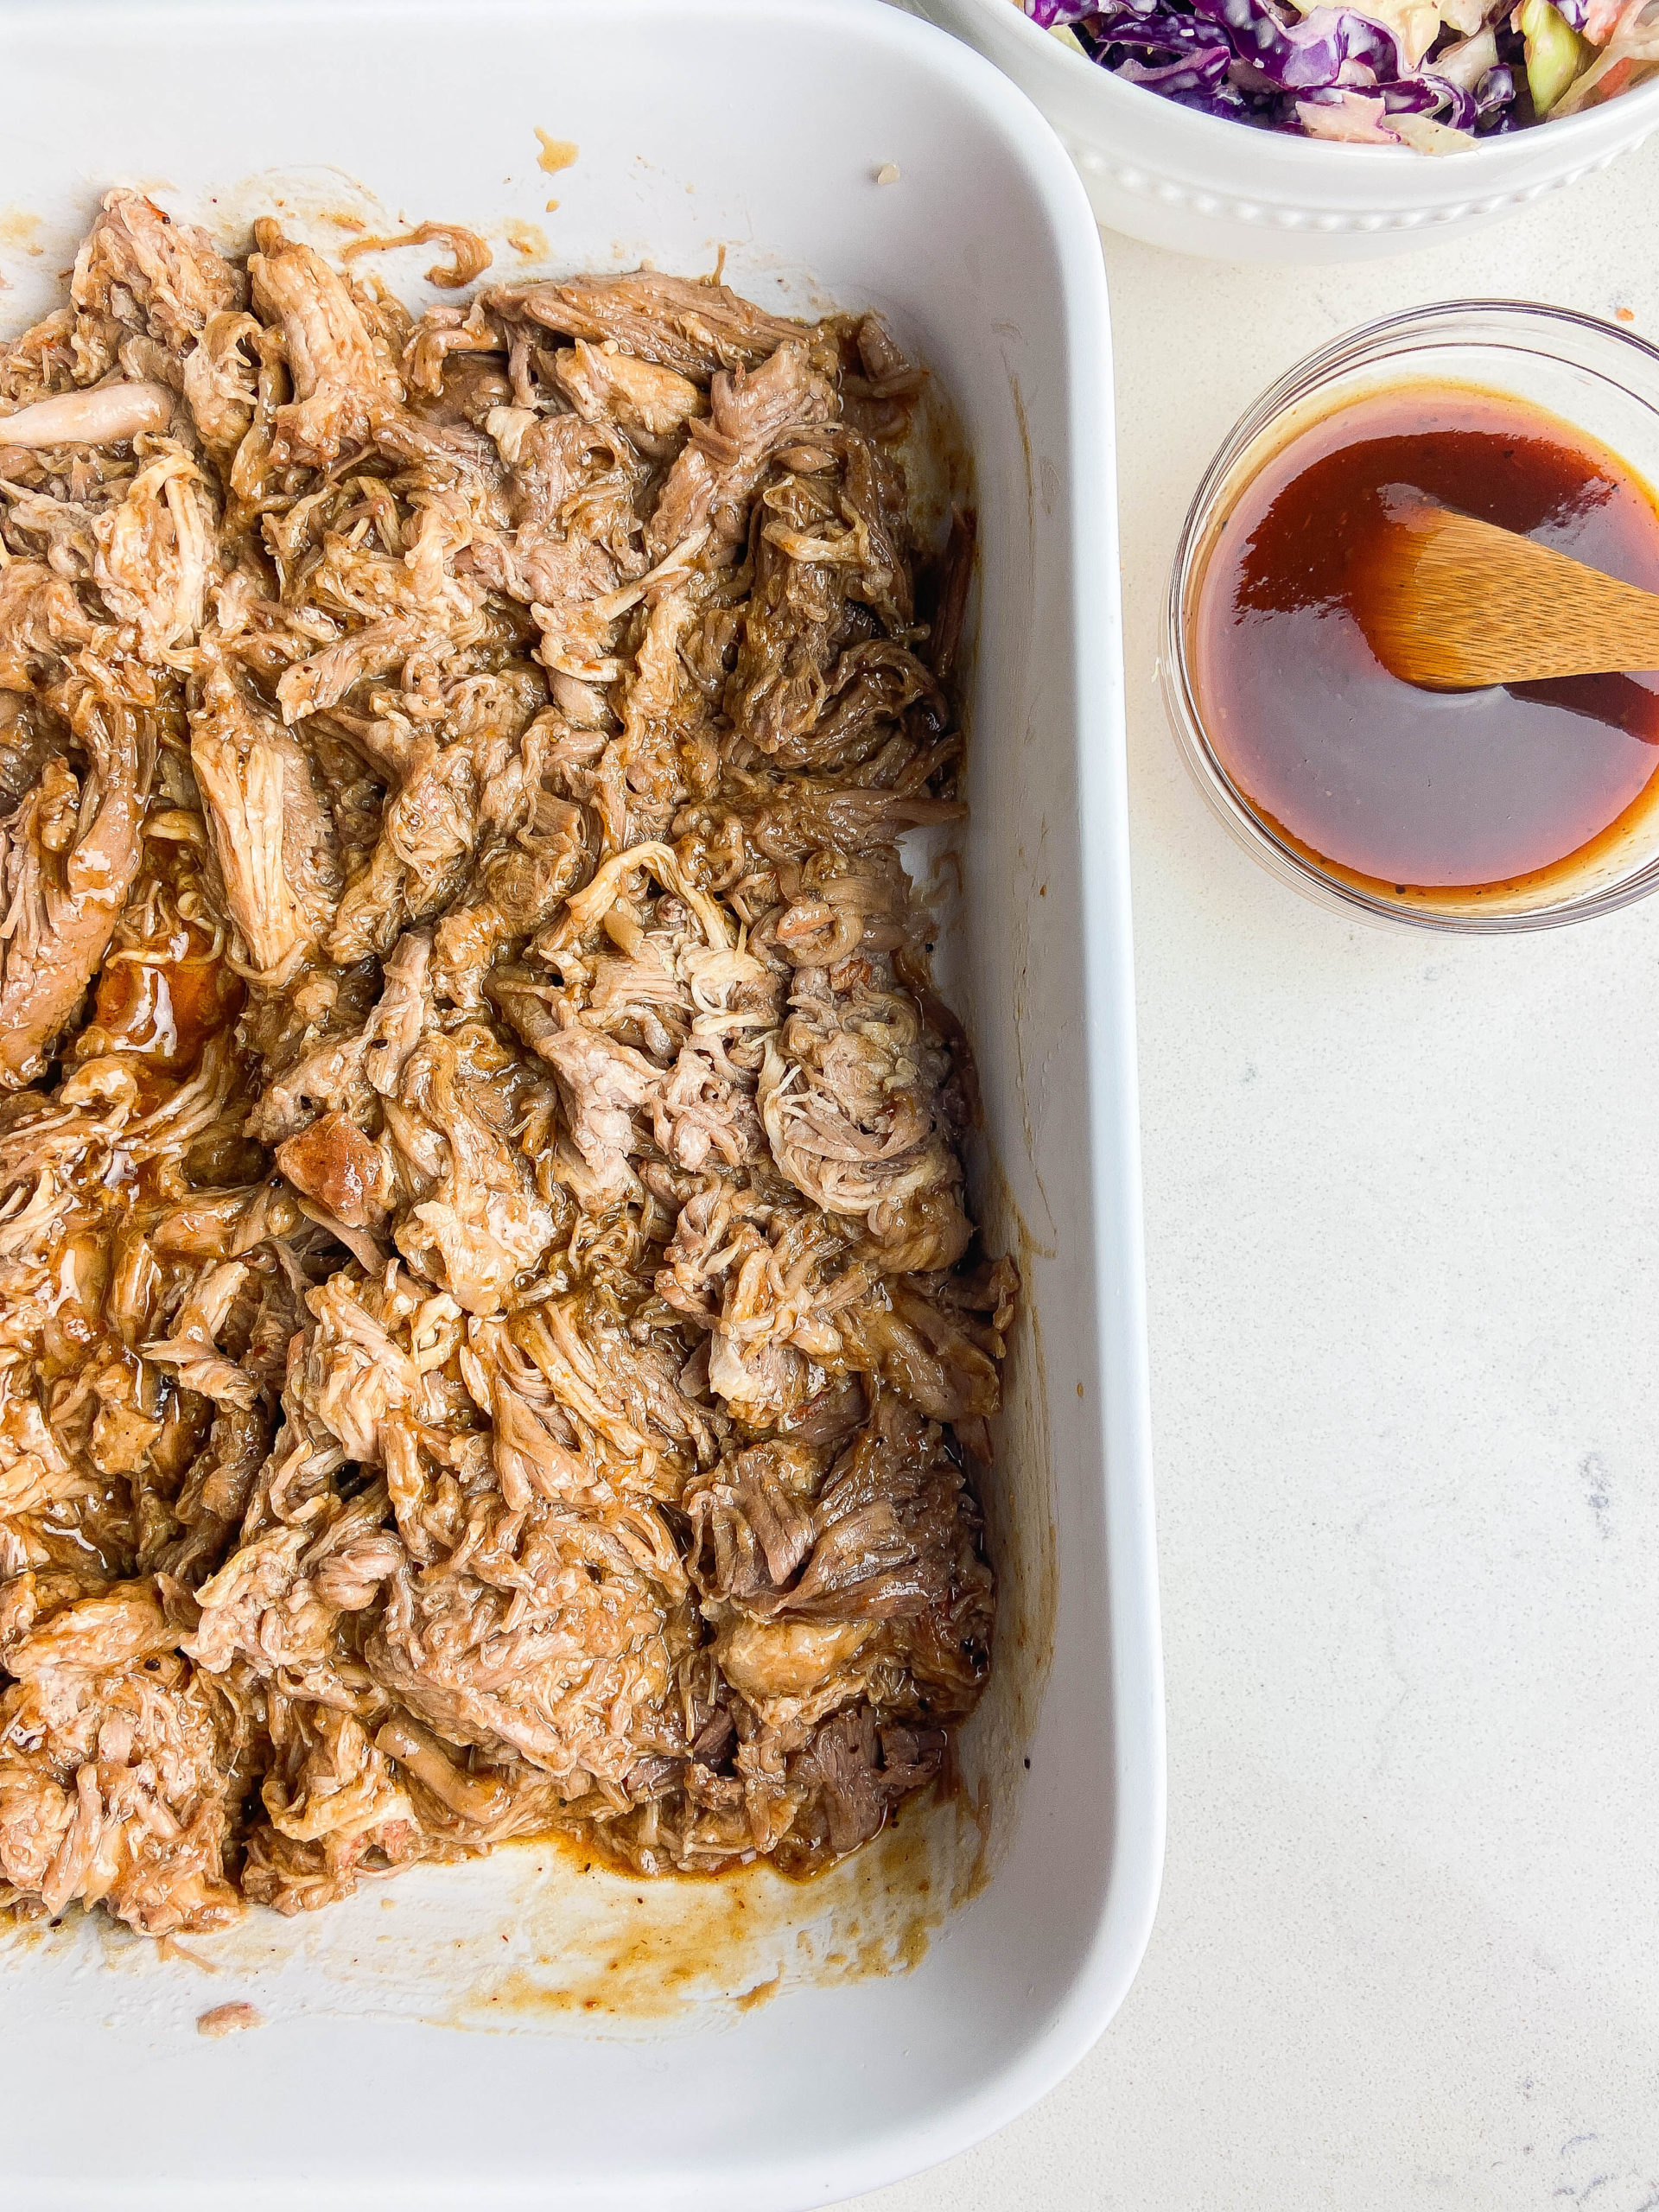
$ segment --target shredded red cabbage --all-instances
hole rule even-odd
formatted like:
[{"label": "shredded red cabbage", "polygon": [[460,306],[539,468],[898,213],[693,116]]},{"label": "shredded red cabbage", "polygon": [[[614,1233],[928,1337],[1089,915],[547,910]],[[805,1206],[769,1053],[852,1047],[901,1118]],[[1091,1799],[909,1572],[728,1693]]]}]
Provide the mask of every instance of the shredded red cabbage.
[{"label": "shredded red cabbage", "polygon": [[[1042,28],[1070,27],[1086,54],[1112,73],[1187,107],[1271,129],[1305,133],[1300,106],[1336,100],[1350,90],[1382,99],[1385,113],[1424,115],[1458,130],[1484,136],[1508,130],[1531,115],[1517,116],[1517,87],[1524,87],[1519,37],[1499,29],[1500,65],[1485,72],[1472,93],[1433,70],[1433,52],[1457,42],[1459,34],[1446,29],[1420,70],[1405,71],[1397,39],[1385,25],[1347,7],[1320,5],[1302,17],[1281,0],[1020,0],[1027,14]],[[1574,29],[1582,29],[1588,0],[1555,0],[1561,14]]]}]

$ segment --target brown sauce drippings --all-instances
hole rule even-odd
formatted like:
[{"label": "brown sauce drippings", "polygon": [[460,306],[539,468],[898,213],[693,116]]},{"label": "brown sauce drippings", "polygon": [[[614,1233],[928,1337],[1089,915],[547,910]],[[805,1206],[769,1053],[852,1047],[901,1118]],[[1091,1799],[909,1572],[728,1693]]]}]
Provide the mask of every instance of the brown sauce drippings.
[{"label": "brown sauce drippings", "polygon": [[1407,486],[1452,508],[1526,535],[1629,582],[1659,591],[1659,514],[1647,489],[1617,456],[1564,422],[1516,399],[1465,386],[1417,384],[1360,400],[1295,435],[1246,486],[1215,541],[1204,572],[1191,638],[1204,725],[1227,773],[1252,809],[1300,849],[1349,874],[1391,888],[1505,887],[1569,862],[1643,799],[1659,765],[1659,677],[1604,676],[1461,693],[1430,693],[1395,679],[1376,660],[1354,615],[1350,569],[1382,522],[1386,492]]},{"label": "brown sauce drippings", "polygon": [[177,959],[153,961],[130,957],[108,962],[98,983],[93,1016],[99,1052],[119,1051],[140,1056],[156,1071],[186,1072],[197,1063],[207,1039],[232,1024],[244,1000],[243,986],[225,963],[194,947]]}]

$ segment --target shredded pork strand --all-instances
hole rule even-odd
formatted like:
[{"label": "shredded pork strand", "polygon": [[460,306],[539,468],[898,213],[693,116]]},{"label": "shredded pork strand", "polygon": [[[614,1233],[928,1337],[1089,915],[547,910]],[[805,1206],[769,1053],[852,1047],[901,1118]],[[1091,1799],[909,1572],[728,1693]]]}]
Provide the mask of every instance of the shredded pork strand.
[{"label": "shredded pork strand", "polygon": [[[962,516],[939,558],[920,543],[900,452],[921,378],[875,317],[785,321],[719,285],[651,273],[500,284],[420,319],[264,219],[240,262],[135,191],[114,190],[79,254],[68,302],[0,355],[0,1909],[54,1916],[78,1901],[156,1937],[222,1926],[253,1899],[292,1914],[402,1868],[559,1829],[632,1873],[719,1870],[764,1855],[807,1873],[856,1848],[940,1771],[988,1669],[994,1598],[976,1502],[1017,1285],[967,1214],[960,1154],[975,1090],[960,1028],[936,998],[899,838],[961,815],[950,686],[973,533]],[[459,286],[488,260],[473,233],[427,223],[407,235],[450,247]]]}]

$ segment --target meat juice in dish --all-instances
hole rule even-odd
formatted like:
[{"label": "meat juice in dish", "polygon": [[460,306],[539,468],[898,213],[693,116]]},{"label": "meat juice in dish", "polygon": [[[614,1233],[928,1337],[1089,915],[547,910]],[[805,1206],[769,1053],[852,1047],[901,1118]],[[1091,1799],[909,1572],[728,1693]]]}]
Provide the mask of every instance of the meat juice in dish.
[{"label": "meat juice in dish", "polygon": [[1532,537],[1630,582],[1659,590],[1659,512],[1625,464],[1582,433],[1522,402],[1471,387],[1407,385],[1345,406],[1294,435],[1243,488],[1207,556],[1192,628],[1196,680],[1205,728],[1230,780],[1254,812],[1294,849],[1346,877],[1393,890],[1514,887],[1554,868],[1568,868],[1646,797],[1659,760],[1659,693],[1649,677],[1597,677],[1459,693],[1428,692],[1390,676],[1372,654],[1355,613],[1353,588],[1392,495],[1404,490]]},{"label": "meat juice in dish", "polygon": [[[715,283],[647,273],[495,285],[420,318],[264,220],[245,261],[118,190],[79,250],[67,302],[0,357],[0,766],[7,918],[0,963],[0,1907],[52,1915],[80,1900],[154,1936],[221,1925],[250,1897],[292,1913],[349,1894],[360,1878],[559,1829],[635,1872],[715,1871],[760,1855],[805,1874],[868,1841],[902,1798],[935,1780],[988,1673],[994,1595],[970,1477],[985,1468],[1015,1274],[976,1245],[959,1163],[974,1089],[963,1030],[934,994],[899,837],[962,817],[951,686],[973,543],[963,517],[938,560],[919,540],[900,454],[922,379],[875,316],[784,321]],[[488,248],[442,232],[470,274]]]}]

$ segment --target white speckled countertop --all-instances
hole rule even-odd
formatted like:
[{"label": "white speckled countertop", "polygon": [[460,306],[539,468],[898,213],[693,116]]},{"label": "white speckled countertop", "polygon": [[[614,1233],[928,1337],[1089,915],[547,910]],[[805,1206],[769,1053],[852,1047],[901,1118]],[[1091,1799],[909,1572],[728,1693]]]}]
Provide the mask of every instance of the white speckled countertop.
[{"label": "white speckled countertop", "polygon": [[1417,302],[1462,295],[1529,296],[1607,315],[1622,304],[1659,340],[1659,143],[1606,174],[1473,239],[1357,269],[1254,270],[1179,260],[1109,236],[1117,366],[1154,1395],[1170,1750],[1169,1847],[1161,1911],[1138,1984],[1092,2056],[1024,2120],[944,2169],[859,2201],[877,2212],[1541,2212],[1659,2209],[1659,899],[1581,928],[1507,941],[1440,940],[1356,928],[1281,888],[1214,824],[1179,764],[1154,690],[1153,663],[1170,554],[1195,479],[1233,419],[1273,376],[1348,325]]}]

